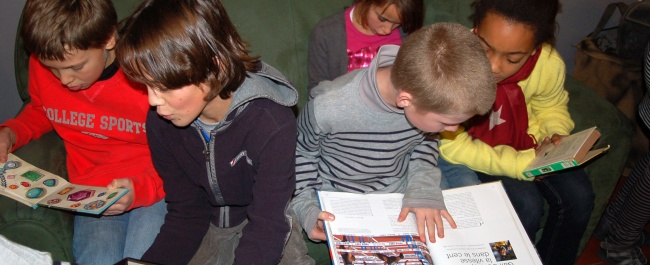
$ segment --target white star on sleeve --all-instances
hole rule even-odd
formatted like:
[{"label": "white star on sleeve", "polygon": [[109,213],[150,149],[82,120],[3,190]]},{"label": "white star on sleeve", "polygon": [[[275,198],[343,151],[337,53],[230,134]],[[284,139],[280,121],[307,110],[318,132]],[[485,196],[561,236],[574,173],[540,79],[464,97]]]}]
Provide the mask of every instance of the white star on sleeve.
[{"label": "white star on sleeve", "polygon": [[491,130],[496,126],[504,123],[507,121],[500,117],[502,108],[502,106],[500,106],[498,110],[496,112],[494,111],[491,112],[490,116],[489,120],[490,118],[489,130]]}]

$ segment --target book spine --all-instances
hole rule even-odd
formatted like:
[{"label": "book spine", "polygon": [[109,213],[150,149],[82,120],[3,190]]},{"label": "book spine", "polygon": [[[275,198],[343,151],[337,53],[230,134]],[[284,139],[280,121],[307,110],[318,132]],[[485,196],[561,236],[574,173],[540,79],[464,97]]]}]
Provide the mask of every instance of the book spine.
[{"label": "book spine", "polygon": [[525,171],[524,175],[530,178],[545,174],[577,166],[578,165],[577,161],[573,160],[566,160],[544,166]]}]

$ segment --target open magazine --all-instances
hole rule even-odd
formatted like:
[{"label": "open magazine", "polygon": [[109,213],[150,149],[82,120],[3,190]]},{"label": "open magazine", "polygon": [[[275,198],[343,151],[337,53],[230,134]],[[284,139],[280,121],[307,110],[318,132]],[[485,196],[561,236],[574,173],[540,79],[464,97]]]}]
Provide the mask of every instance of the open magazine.
[{"label": "open magazine", "polygon": [[446,264],[494,265],[498,264],[523,265],[542,264],[534,247],[527,236],[500,182],[493,182],[479,185],[444,190],[443,194],[447,208],[457,224],[457,228],[453,230],[445,220],[445,238],[436,238],[436,243],[422,243],[419,239],[414,213],[410,213],[405,221],[397,223],[402,201],[403,194],[355,194],[351,193],[319,191],[318,195],[321,209],[333,213],[336,217],[335,221],[324,222],[333,265],[364,264]]},{"label": "open magazine", "polygon": [[34,208],[38,208],[38,205],[66,210],[91,214],[100,214],[116,201],[130,190],[121,188],[110,190],[104,187],[91,186],[72,184],[61,177],[36,167],[10,153],[7,162],[0,165],[0,194]]}]

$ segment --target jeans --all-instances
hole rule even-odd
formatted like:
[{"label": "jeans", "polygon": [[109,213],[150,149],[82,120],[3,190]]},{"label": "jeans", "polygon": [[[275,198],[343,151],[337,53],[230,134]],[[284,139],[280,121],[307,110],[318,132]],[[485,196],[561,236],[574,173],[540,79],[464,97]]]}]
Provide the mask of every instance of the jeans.
[{"label": "jeans", "polygon": [[594,194],[591,182],[582,168],[559,171],[559,172],[534,181],[524,181],[502,176],[492,176],[478,172],[479,177],[482,182],[501,181],[531,241],[535,243],[535,236],[540,227],[541,219],[544,213],[544,201],[549,205],[549,211],[540,240],[536,244],[536,248],[544,264],[574,264],[580,242],[588,224],[594,205]]},{"label": "jeans", "polygon": [[438,166],[441,170],[442,178],[441,176],[440,189],[446,189],[467,186],[480,184],[481,182],[478,177],[476,173],[471,169],[464,165],[460,164],[453,164],[447,161],[440,156],[438,160]]},{"label": "jeans", "polygon": [[164,220],[167,211],[165,202],[162,200],[150,206],[137,208],[123,214],[114,216],[102,216],[98,217],[79,214],[75,216],[74,224],[73,245],[73,253],[78,264],[113,264],[127,257],[136,259],[140,259],[144,253],[151,245],[154,241]]}]

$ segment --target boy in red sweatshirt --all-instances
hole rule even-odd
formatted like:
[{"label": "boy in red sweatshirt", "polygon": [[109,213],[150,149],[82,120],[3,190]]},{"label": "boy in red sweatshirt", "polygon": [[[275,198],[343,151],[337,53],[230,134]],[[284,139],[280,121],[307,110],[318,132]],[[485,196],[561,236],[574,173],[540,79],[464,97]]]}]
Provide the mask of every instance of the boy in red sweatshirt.
[{"label": "boy in red sweatshirt", "polygon": [[86,185],[129,188],[130,192],[105,211],[101,217],[75,215],[73,250],[76,261],[81,264],[113,264],[125,257],[140,258],[155,239],[166,213],[162,183],[152,164],[145,132],[146,114],[149,108],[146,89],[132,85],[115,62],[115,48],[117,27],[117,14],[110,0],[71,0],[49,1],[28,0],[23,11],[23,23],[20,33],[26,48],[31,54],[29,62],[29,91],[31,101],[18,116],[0,125],[0,162],[6,162],[7,154],[54,129],[63,140],[67,153],[67,169],[71,183]]}]

